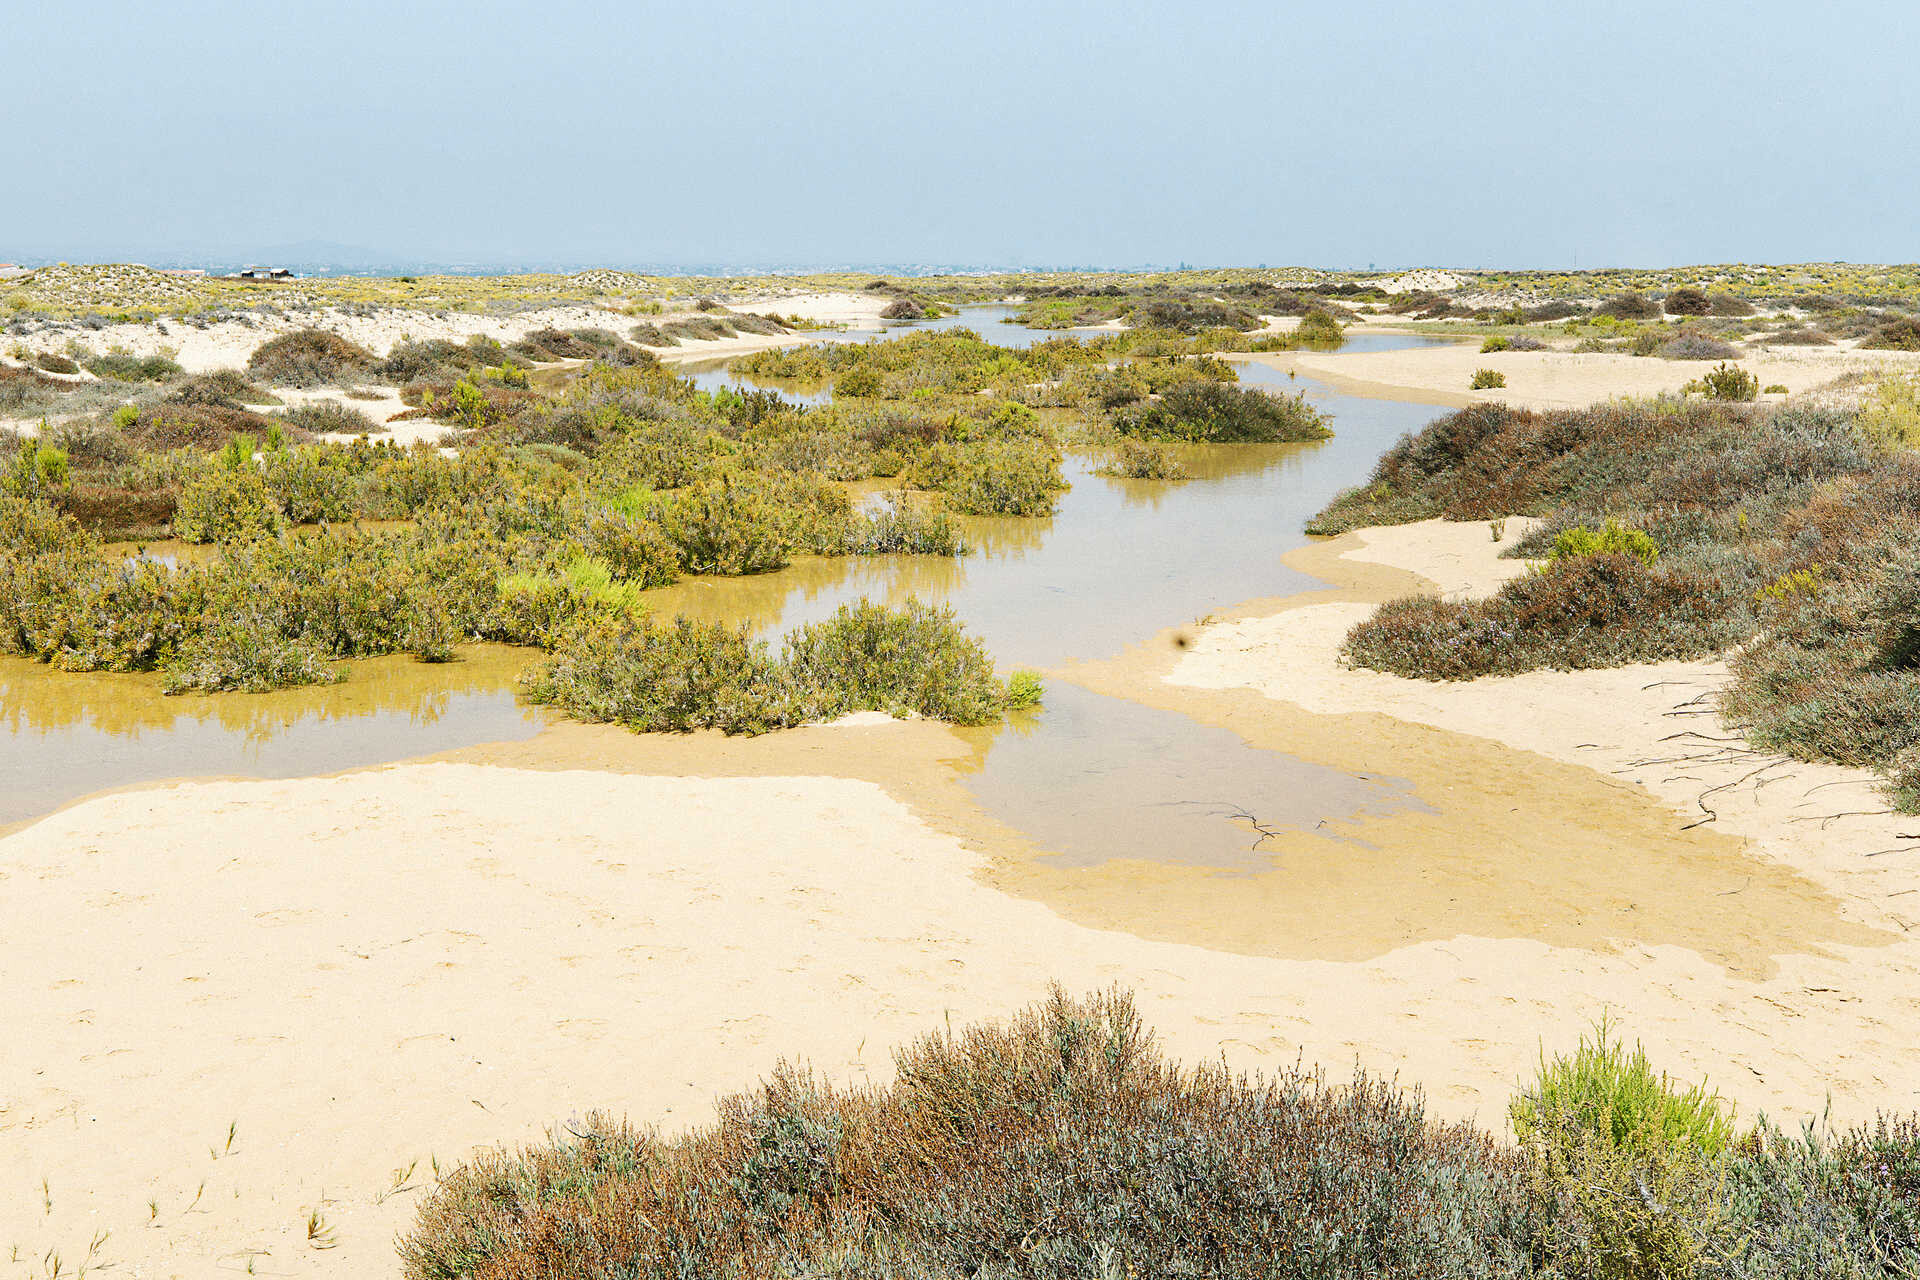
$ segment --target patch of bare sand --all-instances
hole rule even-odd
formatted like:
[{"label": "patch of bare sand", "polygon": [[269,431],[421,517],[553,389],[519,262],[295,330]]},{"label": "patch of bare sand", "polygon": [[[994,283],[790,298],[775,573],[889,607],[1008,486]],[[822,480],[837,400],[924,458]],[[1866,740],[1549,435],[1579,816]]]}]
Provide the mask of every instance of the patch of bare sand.
[{"label": "patch of bare sand", "polygon": [[[197,1277],[255,1262],[258,1274],[357,1277],[394,1274],[393,1242],[441,1162],[602,1106],[673,1126],[701,1120],[715,1094],[748,1085],[783,1055],[799,1055],[839,1079],[884,1078],[889,1047],[939,1022],[1000,1015],[1060,980],[1077,989],[1125,982],[1180,1056],[1276,1066],[1300,1053],[1476,1087],[1443,1089],[1445,1110],[1491,1109],[1532,1042],[1461,1076],[1455,1040],[1488,1034],[1443,975],[1453,961],[1412,951],[1365,966],[1277,962],[1086,929],[978,880],[979,859],[867,782],[829,778],[677,778],[429,763],[302,781],[198,783],[106,796],[72,807],[0,842],[0,898],[11,1016],[0,1125],[0,1236],[36,1259],[51,1248],[78,1259],[96,1232],[112,1232],[99,1258],[132,1275]],[[338,1247],[313,1249],[305,1224],[318,1210]],[[888,732],[885,726],[816,733],[857,740]]]},{"label": "patch of bare sand", "polygon": [[[1440,346],[1369,352],[1305,351],[1248,357],[1308,375],[1350,394],[1382,396],[1453,407],[1496,401],[1531,409],[1579,408],[1612,398],[1672,395],[1712,366],[1711,362],[1668,360],[1615,353],[1578,353],[1561,351],[1481,353],[1477,341],[1465,340]],[[1791,395],[1812,391],[1847,373],[1920,370],[1920,357],[1912,353],[1832,348],[1777,347],[1750,353],[1737,362],[1757,377],[1761,386],[1783,385]],[[1504,389],[1468,390],[1476,370],[1494,368],[1507,378]]]}]

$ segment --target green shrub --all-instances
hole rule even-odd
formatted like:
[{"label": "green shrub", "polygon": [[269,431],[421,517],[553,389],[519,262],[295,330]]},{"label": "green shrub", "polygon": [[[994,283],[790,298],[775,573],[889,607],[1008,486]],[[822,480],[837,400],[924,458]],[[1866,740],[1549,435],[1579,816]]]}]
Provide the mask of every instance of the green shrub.
[{"label": "green shrub", "polygon": [[265,457],[264,478],[272,500],[291,523],[302,524],[348,520],[354,515],[356,488],[354,478],[347,468],[343,456],[322,447],[270,450]]},{"label": "green shrub", "polygon": [[841,608],[827,620],[802,628],[787,639],[782,661],[795,698],[811,719],[830,719],[853,711],[876,710],[898,717],[913,715],[961,724],[984,724],[1002,713],[1006,693],[982,644],[966,635],[949,608],[925,605],[910,598],[903,608],[893,609],[864,600]]},{"label": "green shrub", "polygon": [[1029,709],[1042,703],[1044,692],[1044,682],[1039,674],[1030,670],[1023,669],[1014,671],[1008,679],[1004,703],[1009,710]]},{"label": "green shrub", "polygon": [[288,638],[257,616],[222,620],[184,643],[164,674],[162,686],[165,693],[262,692],[283,687],[333,683],[341,677],[332,662],[309,641]]},{"label": "green shrub", "polygon": [[183,368],[169,357],[157,355],[143,357],[117,352],[87,358],[83,363],[88,372],[103,380],[127,382],[165,381],[183,374]]},{"label": "green shrub", "polygon": [[1325,416],[1305,401],[1304,393],[1282,396],[1196,377],[1170,386],[1156,399],[1137,401],[1115,411],[1111,423],[1121,435],[1135,438],[1210,443],[1276,443],[1328,439],[1332,434]]},{"label": "green shrub", "polygon": [[1291,335],[1298,341],[1305,344],[1337,344],[1344,341],[1344,328],[1338,317],[1323,308],[1314,308],[1303,315]]},{"label": "green shrub", "polygon": [[1629,555],[1651,569],[1658,559],[1659,549],[1654,540],[1643,532],[1623,527],[1616,521],[1609,520],[1599,531],[1578,526],[1561,531],[1555,538],[1549,564],[1575,557],[1598,555]]},{"label": "green shrub", "polygon": [[1040,441],[1016,440],[998,441],[988,440],[962,447],[938,444],[925,451],[910,467],[906,476],[913,487],[940,492],[953,510],[966,514],[989,515],[1041,516],[1053,514],[1058,494],[1068,487],[1059,471],[1060,457],[1056,449]]},{"label": "green shrub", "polygon": [[654,496],[647,513],[678,552],[680,567],[687,573],[737,575],[761,573],[785,567],[796,548],[813,545],[836,546],[845,541],[851,507],[843,489],[794,477],[778,478],[741,470],[720,468],[682,489]]},{"label": "green shrub", "polygon": [[1754,401],[1759,393],[1759,381],[1757,375],[1724,361],[1697,380],[1688,383],[1682,390],[1702,395],[1711,400],[1738,402]]},{"label": "green shrub", "polygon": [[1509,350],[1512,344],[1507,336],[1495,334],[1484,339],[1481,348],[1482,354],[1502,352]]},{"label": "green shrub", "polygon": [[53,496],[53,492],[68,483],[71,458],[66,451],[37,439],[26,439],[21,442],[4,472],[0,472],[0,492],[24,499],[33,499]]},{"label": "green shrub", "polygon": [[1638,1156],[1680,1147],[1710,1158],[1722,1153],[1735,1134],[1731,1108],[1705,1084],[1684,1086],[1655,1071],[1639,1043],[1629,1051],[1604,1016],[1590,1035],[1582,1035],[1573,1054],[1558,1054],[1549,1062],[1543,1051],[1535,1081],[1512,1100],[1508,1115],[1516,1135],[1525,1143],[1541,1135],[1543,1127],[1560,1119],[1596,1137],[1610,1147]]},{"label": "green shrub", "polygon": [[955,522],[945,510],[915,504],[904,491],[887,495],[883,504],[852,527],[846,550],[849,554],[900,554],[958,556],[966,553],[967,547]]},{"label": "green shrub", "polygon": [[201,468],[184,484],[172,523],[175,536],[189,543],[241,543],[279,536],[285,526],[284,516],[263,476],[250,464],[236,467],[217,462]]},{"label": "green shrub", "polygon": [[854,368],[835,379],[833,388],[835,397],[870,398],[881,395],[882,387],[879,373],[870,368]]},{"label": "green shrub", "polygon": [[777,664],[747,630],[680,617],[658,627],[601,625],[578,628],[560,639],[549,659],[526,673],[521,688],[531,702],[558,707],[576,719],[620,724],[635,731],[648,732],[717,728],[733,734],[764,732],[793,722],[786,683]]},{"label": "green shrub", "polygon": [[1184,480],[1190,478],[1187,469],[1166,445],[1154,441],[1123,438],[1098,470],[1099,474],[1131,479]]},{"label": "green shrub", "polygon": [[1528,1157],[1529,1179],[1538,1212],[1541,1252],[1555,1273],[1632,1280],[1644,1276],[1688,1277],[1700,1274],[1718,1233],[1719,1206],[1713,1163],[1734,1137],[1731,1110],[1705,1085],[1681,1086],[1654,1070],[1639,1045],[1628,1051],[1604,1018],[1571,1055],[1542,1056],[1537,1079],[1511,1101],[1508,1118]]},{"label": "green shrub", "polygon": [[1861,414],[1862,429],[1869,437],[1886,446],[1897,448],[1920,448],[1920,375],[1890,375],[1878,381]]},{"label": "green shrub", "polygon": [[606,565],[615,578],[645,588],[664,586],[676,580],[680,558],[678,548],[661,527],[643,515],[618,507],[611,507],[587,518],[581,541],[588,554]]},{"label": "green shrub", "polygon": [[1470,380],[1469,389],[1473,390],[1505,388],[1506,384],[1505,374],[1497,370],[1483,368],[1476,371]]}]

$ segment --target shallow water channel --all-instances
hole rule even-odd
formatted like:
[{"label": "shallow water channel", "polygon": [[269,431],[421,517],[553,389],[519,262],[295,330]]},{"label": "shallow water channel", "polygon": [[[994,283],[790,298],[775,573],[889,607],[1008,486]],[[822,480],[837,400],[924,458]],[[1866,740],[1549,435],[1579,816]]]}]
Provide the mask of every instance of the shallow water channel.
[{"label": "shallow water channel", "polygon": [[[1363,478],[1381,450],[1437,412],[1429,406],[1343,396],[1256,363],[1241,365],[1246,382],[1297,386],[1334,417],[1334,439],[1301,445],[1192,447],[1183,452],[1193,479],[1183,482],[1121,480],[1092,474],[1093,459],[1068,458],[1069,490],[1050,519],[966,519],[972,552],[964,557],[803,558],[781,572],[748,578],[691,580],[651,594],[655,610],[749,623],[770,639],[863,596],[897,603],[911,596],[948,602],[1006,669],[1111,657],[1161,631],[1247,599],[1283,595],[1318,585],[1279,560],[1304,542],[1303,523],[1339,490]],[[304,776],[538,734],[549,714],[515,701],[514,678],[533,653],[483,646],[460,662],[434,666],[397,658],[358,662],[342,685],[269,694],[166,698],[148,676],[67,675],[17,659],[0,660],[0,825],[27,820],[87,794],[146,781],[215,775]],[[1249,871],[1263,865],[1249,811],[1268,829],[1313,830],[1321,823],[1425,806],[1401,780],[1352,776],[1281,752],[1251,747],[1232,732],[1054,679],[1041,709],[997,730],[961,778],[984,811],[1051,851],[1047,860],[1078,867],[1129,856]],[[1051,335],[1000,324],[972,309],[932,325],[969,324],[996,342]],[[1418,344],[1423,340],[1366,334],[1367,343]]]}]

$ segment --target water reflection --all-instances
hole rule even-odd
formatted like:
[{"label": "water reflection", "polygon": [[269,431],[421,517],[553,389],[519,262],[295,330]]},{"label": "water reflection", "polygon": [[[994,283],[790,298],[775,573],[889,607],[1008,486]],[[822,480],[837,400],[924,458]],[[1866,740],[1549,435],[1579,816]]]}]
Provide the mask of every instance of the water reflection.
[{"label": "water reflection", "polygon": [[1013,731],[965,730],[977,748],[963,768],[965,785],[986,810],[1052,852],[1040,861],[1063,867],[1089,867],[1120,858],[1142,858],[1242,872],[1261,871],[1270,865],[1269,841],[1286,832],[1325,833],[1328,824],[1410,810],[1432,812],[1403,779],[1355,776],[1278,751],[1254,749],[1232,731],[1201,724],[1185,716],[1056,682],[1048,688],[1045,706]]},{"label": "water reflection", "polygon": [[310,776],[380,761],[403,759],[480,742],[532,737],[547,721],[546,713],[515,701],[515,680],[532,653],[503,646],[477,645],[463,650],[461,661],[427,665],[402,655],[357,661],[346,680],[334,686],[282,690],[256,695],[162,695],[158,676],[60,672],[40,663],[12,657],[0,661],[0,826],[30,818],[85,794],[161,778],[237,774],[272,777]]}]

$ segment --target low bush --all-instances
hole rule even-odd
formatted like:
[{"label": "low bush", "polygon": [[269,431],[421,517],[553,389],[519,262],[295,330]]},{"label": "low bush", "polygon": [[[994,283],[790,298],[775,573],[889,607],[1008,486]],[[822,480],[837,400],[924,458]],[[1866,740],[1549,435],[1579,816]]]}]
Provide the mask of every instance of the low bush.
[{"label": "low bush", "polygon": [[1113,428],[1123,436],[1145,439],[1213,443],[1276,443],[1328,439],[1332,434],[1325,416],[1305,401],[1304,393],[1284,397],[1200,377],[1172,384],[1157,398],[1137,401],[1117,409],[1111,416]]},{"label": "low bush", "polygon": [[587,554],[606,566],[613,577],[644,589],[667,585],[677,580],[681,557],[679,547],[660,525],[645,517],[645,499],[638,499],[604,509],[587,519],[580,540]]},{"label": "low bush", "polygon": [[1098,470],[1099,474],[1131,479],[1182,480],[1190,478],[1186,468],[1166,445],[1152,441],[1123,438]]},{"label": "low bush", "polygon": [[33,356],[32,363],[43,371],[56,374],[72,375],[80,372],[80,366],[72,359],[53,352],[41,352]]},{"label": "low bush", "polygon": [[1549,565],[1565,560],[1590,555],[1630,555],[1649,568],[1653,567],[1659,557],[1659,548],[1653,539],[1643,532],[1623,527],[1616,521],[1610,520],[1599,530],[1576,526],[1562,531],[1555,536],[1549,559]]},{"label": "low bush", "polygon": [[1711,400],[1738,402],[1754,401],[1759,393],[1759,381],[1757,375],[1724,361],[1698,379],[1685,384],[1684,391],[1702,395]]},{"label": "low bush", "polygon": [[440,339],[426,340],[405,339],[394,344],[374,368],[378,377],[395,385],[427,381],[454,381],[473,365],[497,362],[501,350],[496,343],[492,352]]},{"label": "low bush", "polygon": [[983,724],[1001,715],[1007,694],[984,647],[964,631],[949,608],[929,606],[910,599],[903,608],[893,609],[864,600],[841,608],[828,620],[804,627],[788,638],[781,660],[795,703],[809,719],[829,719],[860,710],[882,711],[895,717],[916,716],[963,724]]},{"label": "low bush", "polygon": [[1293,1069],[1270,1079],[1235,1075],[1216,1063],[1188,1070],[1166,1061],[1123,993],[1072,1000],[1059,991],[1009,1024],[932,1035],[898,1052],[892,1085],[841,1091],[787,1065],[751,1093],[720,1102],[714,1124],[669,1141],[596,1116],[533,1150],[488,1153],[455,1173],[423,1205],[401,1248],[407,1280],[528,1280],[543,1276],[771,1276],[912,1277],[918,1280],[1178,1276],[1283,1280],[1499,1280],[1528,1274],[1529,1223],[1519,1167],[1476,1131],[1429,1120],[1420,1098],[1360,1075],[1343,1087]]},{"label": "low bush", "polygon": [[1506,336],[1495,334],[1484,339],[1481,348],[1482,354],[1502,352],[1510,349],[1511,345],[1510,339]]},{"label": "low bush", "polygon": [[1349,663],[1414,678],[1453,680],[1542,669],[1573,670],[1640,662],[1711,657],[1743,638],[1743,622],[1751,622],[1734,605],[1728,585],[1685,572],[1650,568],[1631,554],[1582,555],[1509,581],[1489,599],[1461,602],[1419,596],[1387,603],[1349,633],[1342,654]]},{"label": "low bush", "polygon": [[378,423],[364,411],[338,400],[321,400],[293,407],[280,415],[284,421],[313,436],[332,435],[361,436],[385,432],[389,428],[383,423]]},{"label": "low bush", "polygon": [[106,381],[132,382],[166,381],[181,375],[184,369],[169,357],[156,355],[142,357],[120,352],[91,356],[82,362],[87,371]]},{"label": "low bush", "polygon": [[1721,340],[1697,334],[1680,334],[1659,346],[1657,353],[1662,358],[1673,360],[1728,360],[1737,359],[1739,354],[1736,348]]},{"label": "low bush", "polygon": [[793,723],[785,682],[763,643],[752,639],[747,629],[677,617],[659,626],[598,625],[576,630],[559,641],[549,659],[530,670],[521,688],[530,701],[559,708],[578,720],[618,723],[637,732],[680,731],[704,728],[755,734]]},{"label": "low bush", "polygon": [[319,447],[270,450],[264,458],[263,477],[273,505],[292,523],[303,524],[349,520],[355,513],[356,485],[343,454]]},{"label": "low bush", "polygon": [[238,409],[246,405],[267,405],[280,403],[272,394],[256,386],[238,370],[224,369],[201,374],[182,380],[168,393],[167,400],[175,404],[212,406]]},{"label": "low bush", "polygon": [[915,504],[905,492],[889,494],[880,507],[854,526],[846,550],[852,554],[914,554],[958,556],[968,550],[958,527],[946,511]]},{"label": "low bush", "polygon": [[333,332],[308,327],[269,340],[256,349],[249,358],[247,368],[251,376],[268,384],[300,387],[368,381],[374,377],[380,362],[371,352]]},{"label": "low bush", "polygon": [[1053,513],[1059,493],[1069,487],[1059,473],[1060,456],[1054,447],[1039,441],[984,441],[964,449],[940,443],[923,452],[906,473],[912,486],[940,493],[954,512],[977,515],[1047,516]]},{"label": "low bush", "polygon": [[1712,312],[1712,304],[1704,291],[1691,287],[1681,287],[1670,292],[1664,300],[1663,307],[1667,314],[1678,316],[1705,316]]},{"label": "low bush", "polygon": [[[1383,456],[1369,485],[1340,497],[1311,526],[1317,533],[1424,518],[1493,519],[1510,513],[1546,516],[1546,525],[1520,542],[1523,554],[1599,549],[1600,554],[1567,556],[1478,602],[1402,601],[1384,607],[1348,637],[1349,660],[1402,674],[1435,678],[1702,656],[1733,649],[1733,683],[1721,694],[1721,711],[1759,749],[1883,772],[1896,805],[1920,807],[1920,588],[1914,581],[1912,546],[1920,545],[1920,459],[1872,435],[1871,414],[1666,401],[1539,415],[1493,406],[1451,414]],[[1608,520],[1620,522],[1621,535],[1608,538]]]},{"label": "low bush", "polygon": [[1323,308],[1314,308],[1302,315],[1291,335],[1298,341],[1309,345],[1322,344],[1338,344],[1344,341],[1344,328],[1339,318]]},{"label": "low bush", "polygon": [[1907,351],[1920,351],[1920,320],[1910,316],[1902,316],[1879,325],[1860,345],[1865,348]]},{"label": "low bush", "polygon": [[1598,309],[1599,314],[1617,319],[1632,320],[1649,320],[1658,317],[1661,308],[1640,293],[1620,293],[1606,300]]},{"label": "low bush", "polygon": [[1539,1251],[1555,1275],[1699,1277],[1720,1238],[1720,1207],[1715,1162],[1734,1137],[1731,1109],[1705,1085],[1681,1086],[1655,1070],[1638,1044],[1629,1052],[1603,1018],[1591,1038],[1583,1036],[1575,1053],[1547,1060],[1543,1052],[1537,1079],[1511,1102],[1508,1117],[1528,1159],[1529,1179],[1538,1211]]},{"label": "low bush", "polygon": [[[144,451],[161,452],[175,449],[218,450],[238,434],[264,439],[276,420],[249,410],[197,404],[161,404],[138,408],[127,406],[131,413],[117,413],[114,419],[127,443]],[[286,426],[282,430],[289,441],[305,441],[306,433],[296,427]]]},{"label": "low bush", "polygon": [[285,526],[284,516],[268,484],[251,462],[236,466],[218,461],[202,465],[181,490],[173,520],[174,536],[190,543],[245,543],[278,536]]},{"label": "low bush", "polygon": [[1765,344],[1784,345],[1832,345],[1834,341],[1832,337],[1818,329],[1805,326],[1796,326],[1767,334],[1762,340]]},{"label": "low bush", "polygon": [[165,671],[162,686],[164,693],[262,692],[285,687],[333,683],[341,677],[333,663],[310,642],[286,637],[256,616],[224,620],[186,641]]},{"label": "low bush", "polygon": [[1889,375],[1879,380],[1866,400],[1861,415],[1862,430],[1872,439],[1890,448],[1920,448],[1920,375]]},{"label": "low bush", "polygon": [[1469,389],[1473,390],[1492,389],[1498,389],[1506,387],[1506,380],[1504,374],[1497,370],[1483,368],[1476,371],[1470,380]]}]

